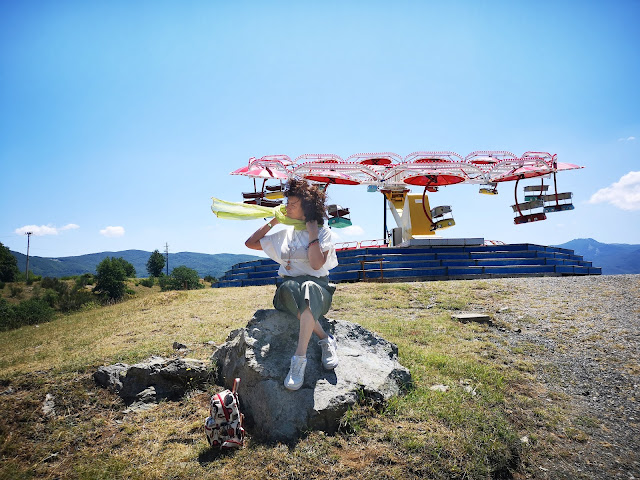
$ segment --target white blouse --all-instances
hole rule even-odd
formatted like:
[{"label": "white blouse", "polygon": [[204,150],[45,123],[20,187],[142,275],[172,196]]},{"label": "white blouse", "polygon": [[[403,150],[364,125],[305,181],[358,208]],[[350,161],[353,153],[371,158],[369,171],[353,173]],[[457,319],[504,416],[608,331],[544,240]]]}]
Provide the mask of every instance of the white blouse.
[{"label": "white blouse", "polygon": [[278,276],[293,276],[308,275],[316,277],[327,276],[332,268],[338,265],[337,257],[333,243],[330,229],[323,227],[319,227],[319,240],[321,252],[329,252],[325,263],[320,269],[316,270],[311,267],[308,257],[309,234],[307,230],[296,230],[292,227],[287,227],[275,233],[264,237],[260,241],[261,247],[266,254],[280,265],[278,272]]}]

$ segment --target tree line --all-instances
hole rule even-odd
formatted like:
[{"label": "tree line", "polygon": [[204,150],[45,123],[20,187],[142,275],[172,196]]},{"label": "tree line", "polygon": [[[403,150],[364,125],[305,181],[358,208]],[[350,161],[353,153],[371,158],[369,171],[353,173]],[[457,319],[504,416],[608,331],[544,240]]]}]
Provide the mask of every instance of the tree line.
[{"label": "tree line", "polygon": [[[28,285],[38,281],[33,297],[13,306],[4,298],[0,296],[0,330],[12,329],[24,325],[46,322],[52,319],[56,311],[66,312],[78,309],[89,303],[106,304],[121,300],[136,293],[127,286],[127,280],[136,277],[136,271],[132,264],[121,257],[107,257],[96,266],[96,275],[86,274],[75,278],[75,282],[71,283],[48,277],[42,278],[32,274],[28,275]],[[164,275],[165,260],[157,249],[149,257],[146,266],[149,277],[139,282],[146,287],[153,287],[157,281],[162,290],[187,290],[204,288],[196,270],[183,266],[174,267],[170,275]],[[20,274],[17,264],[17,260],[6,246],[0,243],[0,290],[4,289],[6,283],[10,283],[11,296],[20,296],[22,288],[12,283],[20,280]],[[216,281],[215,277],[207,276],[205,280]]]}]

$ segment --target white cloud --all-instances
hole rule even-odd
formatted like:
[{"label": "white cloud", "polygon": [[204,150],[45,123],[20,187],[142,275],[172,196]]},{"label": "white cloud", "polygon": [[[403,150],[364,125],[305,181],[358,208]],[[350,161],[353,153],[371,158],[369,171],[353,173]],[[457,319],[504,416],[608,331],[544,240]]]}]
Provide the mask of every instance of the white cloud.
[{"label": "white cloud", "polygon": [[59,232],[67,230],[81,228],[75,224],[68,224],[64,226],[59,228],[49,225],[43,225],[39,226],[35,225],[27,225],[19,228],[15,230],[15,233],[20,234],[25,234],[29,232],[36,236],[53,235],[57,235]]},{"label": "white cloud", "polygon": [[108,226],[104,229],[100,230],[100,234],[104,235],[104,236],[112,238],[124,236],[125,232],[124,228],[121,226]]},{"label": "white cloud", "polygon": [[634,136],[630,136],[626,138],[622,137],[618,139],[618,142],[631,142],[636,140],[636,137]]},{"label": "white cloud", "polygon": [[352,225],[341,229],[341,233],[344,233],[345,235],[353,237],[354,236],[360,236],[364,234],[364,229],[361,227],[357,225]]},{"label": "white cloud", "polygon": [[634,210],[640,210],[640,171],[632,171],[621,177],[619,181],[609,186],[599,190],[591,196],[589,203],[595,204],[600,203],[609,203],[623,210],[633,211]]}]

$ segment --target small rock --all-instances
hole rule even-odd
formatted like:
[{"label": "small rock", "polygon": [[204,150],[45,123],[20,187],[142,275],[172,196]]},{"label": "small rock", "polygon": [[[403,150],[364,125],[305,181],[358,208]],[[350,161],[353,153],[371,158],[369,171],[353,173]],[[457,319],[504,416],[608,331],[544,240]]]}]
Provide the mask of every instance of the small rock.
[{"label": "small rock", "polygon": [[174,342],[173,345],[173,349],[178,350],[185,350],[188,348],[187,346],[183,344],[178,342]]},{"label": "small rock", "polygon": [[473,396],[475,396],[477,394],[475,389],[472,386],[468,385],[464,387],[464,390],[468,393],[469,393]]},{"label": "small rock", "polygon": [[102,386],[112,388],[127,402],[139,401],[139,395],[146,391],[150,387],[154,387],[156,399],[181,397],[187,390],[209,381],[210,372],[206,363],[202,361],[188,358],[174,358],[152,357],[142,362],[134,365],[118,364],[100,367],[94,374],[95,381]]},{"label": "small rock", "polygon": [[139,401],[132,403],[124,412],[125,414],[129,413],[133,413],[147,411],[152,409],[156,407],[158,405],[155,403],[147,403],[140,401]]},{"label": "small rock", "polygon": [[156,391],[154,386],[150,386],[136,395],[136,397],[139,402],[148,403],[155,403],[157,399],[156,396]]},{"label": "small rock", "polygon": [[460,314],[453,314],[452,318],[461,322],[466,323],[471,321],[481,323],[485,323],[492,326],[492,320],[490,316],[485,314],[471,313],[462,313]]},{"label": "small rock", "polygon": [[48,393],[45,398],[42,408],[43,414],[46,416],[51,417],[55,416],[55,397],[52,395]]},{"label": "small rock", "polygon": [[59,454],[57,453],[53,453],[51,454],[42,460],[42,462],[49,462],[54,460],[58,458]]},{"label": "small rock", "polygon": [[431,385],[430,390],[433,391],[446,392],[449,390],[449,386],[443,385],[441,384]]},{"label": "small rock", "polygon": [[521,443],[526,444],[530,443],[529,442],[529,440],[528,436],[524,436],[520,438]]},{"label": "small rock", "polygon": [[9,395],[15,393],[14,389],[11,387],[7,388],[7,389],[0,393],[0,395]]},{"label": "small rock", "polygon": [[516,333],[520,333],[522,332],[521,328],[518,328],[513,331]]}]

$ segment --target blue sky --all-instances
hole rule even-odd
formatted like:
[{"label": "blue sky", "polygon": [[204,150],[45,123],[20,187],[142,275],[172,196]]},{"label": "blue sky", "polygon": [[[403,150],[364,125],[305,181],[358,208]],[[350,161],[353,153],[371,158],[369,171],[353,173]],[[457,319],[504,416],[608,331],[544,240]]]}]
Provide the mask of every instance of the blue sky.
[{"label": "blue sky", "polygon": [[[513,184],[501,185],[499,196],[479,196],[475,185],[449,186],[430,196],[431,205],[452,205],[457,226],[441,232],[443,237],[483,237],[497,241],[557,244],[587,236],[606,243],[640,243],[640,2],[486,1],[415,1],[231,2],[1,1],[0,12],[0,243],[26,254],[25,227],[39,234],[31,237],[31,255],[54,257],[130,249],[184,251],[208,253],[249,253],[243,242],[262,222],[219,220],[210,211],[210,196],[240,202],[242,192],[252,189],[252,180],[227,174],[252,158],[273,154],[333,153],[345,158],[354,153],[389,151],[404,156],[416,151],[449,150],[465,156],[475,150],[542,151],[558,154],[558,160],[587,167],[558,175],[560,191],[573,191],[576,210],[548,215],[548,221],[516,226],[512,223]],[[336,231],[341,242],[382,237],[382,197],[361,187],[330,186],[330,200],[350,207],[354,228]]]}]

